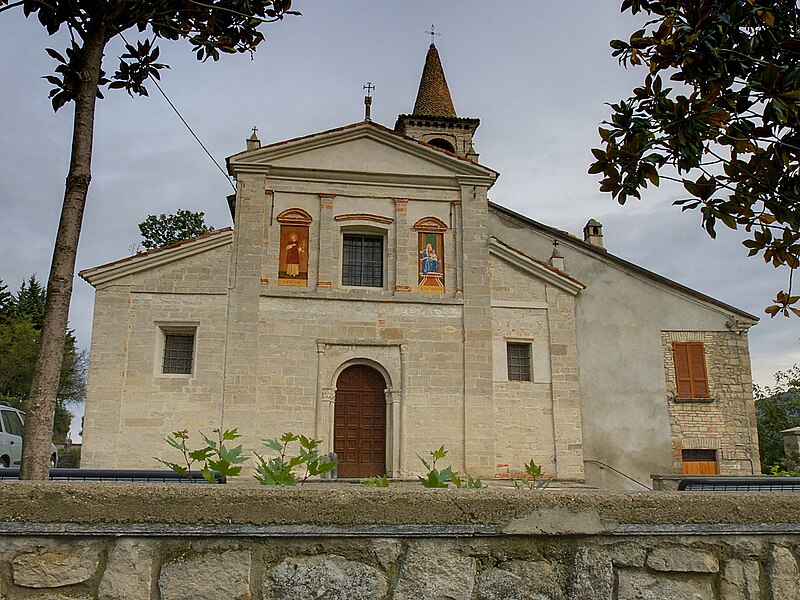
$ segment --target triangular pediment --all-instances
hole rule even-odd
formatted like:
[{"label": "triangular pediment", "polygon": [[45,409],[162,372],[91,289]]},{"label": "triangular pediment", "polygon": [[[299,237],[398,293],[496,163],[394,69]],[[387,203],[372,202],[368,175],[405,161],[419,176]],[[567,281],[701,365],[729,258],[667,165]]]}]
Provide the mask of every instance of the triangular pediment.
[{"label": "triangular pediment", "polygon": [[490,239],[489,251],[491,255],[521,270],[537,280],[555,286],[572,295],[576,295],[586,287],[583,283],[551,266],[524,254],[493,236]]},{"label": "triangular pediment", "polygon": [[347,173],[358,174],[359,178],[409,176],[439,178],[485,178],[490,185],[498,175],[495,171],[442,150],[422,143],[370,121],[352,125],[243,152],[228,158],[228,168],[231,173],[278,172],[283,171],[325,173]]},{"label": "triangular pediment", "polygon": [[198,237],[176,243],[168,247],[160,248],[128,257],[102,265],[80,271],[79,276],[96,288],[128,276],[163,267],[201,255],[225,246],[231,246],[233,237],[233,232],[231,228],[224,228],[206,233]]}]

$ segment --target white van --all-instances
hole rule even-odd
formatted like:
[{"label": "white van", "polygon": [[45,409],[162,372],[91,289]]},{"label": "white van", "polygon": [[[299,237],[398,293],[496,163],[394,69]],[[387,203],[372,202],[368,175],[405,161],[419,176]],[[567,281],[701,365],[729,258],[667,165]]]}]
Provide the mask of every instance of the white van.
[{"label": "white van", "polygon": [[[19,467],[21,462],[23,439],[24,412],[5,402],[0,402],[0,468]],[[51,444],[50,468],[57,467],[58,455],[55,445]]]}]

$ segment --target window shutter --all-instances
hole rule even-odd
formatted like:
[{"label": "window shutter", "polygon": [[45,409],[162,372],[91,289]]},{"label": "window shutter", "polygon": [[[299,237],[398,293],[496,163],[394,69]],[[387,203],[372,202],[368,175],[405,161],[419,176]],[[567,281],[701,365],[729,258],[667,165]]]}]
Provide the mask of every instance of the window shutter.
[{"label": "window shutter", "polygon": [[709,391],[707,373],[705,360],[704,343],[688,343],[689,366],[689,370],[691,374],[692,389],[693,391],[692,396],[697,398],[708,397]]},{"label": "window shutter", "polygon": [[673,353],[678,397],[683,398],[692,398],[692,380],[689,368],[689,359],[688,344],[684,342],[673,342]]}]

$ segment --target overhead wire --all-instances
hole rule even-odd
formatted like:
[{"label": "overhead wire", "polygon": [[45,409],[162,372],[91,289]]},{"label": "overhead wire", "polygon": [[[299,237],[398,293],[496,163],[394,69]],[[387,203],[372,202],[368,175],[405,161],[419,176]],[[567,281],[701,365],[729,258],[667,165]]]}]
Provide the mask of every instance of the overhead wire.
[{"label": "overhead wire", "polygon": [[227,174],[193,130],[169,98],[155,79],[152,79],[153,82],[166,101],[183,123],[194,138],[212,161],[217,168],[223,175],[235,193],[237,190]]},{"label": "overhead wire", "polygon": [[[191,127],[174,104],[167,95],[159,84],[157,78],[151,77],[152,82],[178,117],[187,129],[217,168],[223,175],[235,193],[236,188],[231,179]],[[127,46],[129,44],[127,40],[120,32],[120,36]]]}]

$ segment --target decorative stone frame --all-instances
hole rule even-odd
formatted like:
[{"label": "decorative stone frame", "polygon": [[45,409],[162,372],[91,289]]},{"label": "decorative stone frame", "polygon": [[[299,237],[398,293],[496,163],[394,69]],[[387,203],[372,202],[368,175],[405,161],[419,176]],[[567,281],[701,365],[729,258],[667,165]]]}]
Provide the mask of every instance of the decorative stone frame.
[{"label": "decorative stone frame", "polygon": [[[415,251],[420,253],[420,236],[426,234],[436,234],[440,236],[441,244],[439,251],[440,265],[439,272],[441,275],[438,283],[442,286],[441,293],[446,293],[447,289],[447,283],[453,274],[452,272],[448,278],[448,271],[453,270],[447,268],[447,234],[450,230],[445,222],[438,218],[433,216],[425,216],[416,221],[411,229],[417,234],[417,238],[415,246]],[[424,294],[437,293],[429,289],[423,289],[420,285],[419,256],[418,254],[415,263],[415,279],[418,284],[413,287],[418,292]]]},{"label": "decorative stone frame", "polygon": [[[195,377],[197,368],[198,336],[199,322],[195,321],[156,321],[154,324],[156,337],[155,342],[154,375],[155,378],[191,379]],[[193,336],[192,361],[190,372],[186,373],[165,373],[162,368],[163,364],[166,342],[166,336],[171,333],[190,334]]]},{"label": "decorative stone frame", "polygon": [[385,391],[386,409],[386,468],[388,477],[397,477],[406,474],[406,467],[403,463],[403,450],[404,392],[406,388],[407,366],[407,345],[403,343],[370,342],[362,340],[317,340],[317,379],[315,437],[322,440],[321,452],[326,453],[333,452],[334,432],[334,414],[337,380],[342,371],[349,366],[360,364],[376,369],[383,376],[387,386]]},{"label": "decorative stone frame", "polygon": [[313,220],[312,216],[305,210],[298,208],[291,208],[281,212],[276,218],[277,222],[282,225],[310,226]]},{"label": "decorative stone frame", "polygon": [[[358,218],[341,220],[334,216],[334,220],[340,223],[336,239],[338,260],[335,278],[338,288],[346,291],[351,289],[373,291],[384,291],[394,289],[395,282],[396,256],[396,241],[393,227],[376,219],[364,219],[359,214]],[[379,287],[345,285],[343,281],[344,249],[344,235],[361,235],[379,237],[383,238],[383,258],[382,273],[383,285]]]},{"label": "decorative stone frame", "polygon": [[413,230],[417,232],[444,233],[449,229],[447,225],[437,217],[429,216],[420,219],[413,225]]},{"label": "decorative stone frame", "polygon": [[278,239],[280,240],[278,251],[279,256],[277,268],[275,272],[275,281],[279,286],[288,285],[306,288],[309,284],[309,280],[310,274],[307,274],[305,279],[300,280],[303,284],[299,282],[293,283],[281,278],[280,273],[281,257],[283,254],[284,232],[288,230],[284,228],[305,229],[305,234],[306,246],[305,250],[307,263],[307,269],[310,271],[312,264],[310,252],[311,239],[310,232],[310,226],[313,221],[312,216],[306,211],[297,207],[284,210],[276,217],[279,227]]}]

